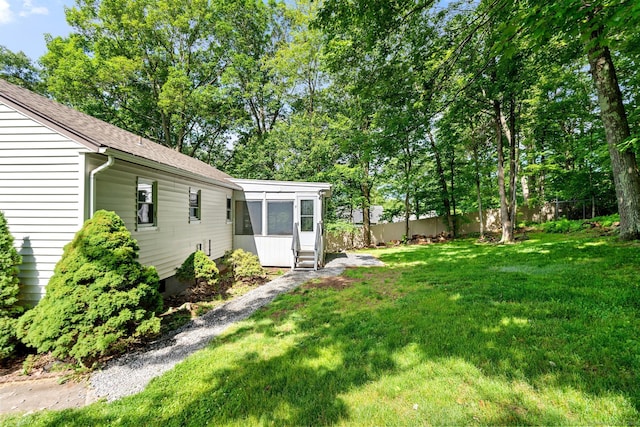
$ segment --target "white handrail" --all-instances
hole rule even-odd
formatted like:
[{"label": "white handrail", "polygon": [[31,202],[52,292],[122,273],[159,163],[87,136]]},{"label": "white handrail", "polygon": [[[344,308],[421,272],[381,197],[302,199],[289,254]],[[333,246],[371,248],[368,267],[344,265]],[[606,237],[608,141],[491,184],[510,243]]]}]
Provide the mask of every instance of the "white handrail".
[{"label": "white handrail", "polygon": [[314,249],[314,270],[318,270],[320,254],[323,249],[322,236],[322,222],[318,222],[316,229],[316,235]]},{"label": "white handrail", "polygon": [[292,269],[295,269],[297,261],[298,255],[301,249],[300,244],[300,240],[298,230],[298,223],[294,223],[293,234],[291,249],[293,253],[293,256]]}]

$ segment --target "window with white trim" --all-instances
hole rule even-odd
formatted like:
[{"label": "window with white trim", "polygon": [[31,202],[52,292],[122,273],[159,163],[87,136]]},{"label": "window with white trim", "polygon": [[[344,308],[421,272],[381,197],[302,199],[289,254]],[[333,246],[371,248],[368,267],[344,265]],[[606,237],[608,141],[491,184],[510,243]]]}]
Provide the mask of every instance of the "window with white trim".
[{"label": "window with white trim", "polygon": [[189,187],[189,221],[199,221],[201,218],[201,190]]},{"label": "window with white trim", "polygon": [[293,235],[293,230],[294,219],[293,210],[293,201],[269,201],[267,204],[267,227],[268,235]]},{"label": "window with white trim", "polygon": [[310,232],[314,231],[314,200],[300,200],[300,231],[305,232]]},{"label": "window with white trim", "polygon": [[227,222],[231,222],[232,220],[232,201],[231,197],[227,196],[226,201],[226,218]]},{"label": "window with white trim", "polygon": [[149,227],[157,225],[157,220],[156,216],[157,210],[157,181],[155,181],[139,177],[137,180],[137,225],[140,227]]}]

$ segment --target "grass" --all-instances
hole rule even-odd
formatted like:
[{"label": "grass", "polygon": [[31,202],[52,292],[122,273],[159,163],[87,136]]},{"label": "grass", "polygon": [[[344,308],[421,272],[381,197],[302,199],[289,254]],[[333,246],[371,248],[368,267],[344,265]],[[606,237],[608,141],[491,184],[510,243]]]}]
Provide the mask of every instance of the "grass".
[{"label": "grass", "polygon": [[144,392],[110,404],[100,402],[82,409],[9,417],[0,421],[6,425],[132,425],[192,426],[211,425],[353,425],[362,426],[535,424],[540,425],[640,425],[640,286],[640,243],[620,243],[607,236],[533,234],[528,240],[514,245],[489,245],[467,240],[438,245],[401,247],[374,251],[388,266],[347,270],[340,287],[311,283],[281,297],[161,377],[153,380]]}]

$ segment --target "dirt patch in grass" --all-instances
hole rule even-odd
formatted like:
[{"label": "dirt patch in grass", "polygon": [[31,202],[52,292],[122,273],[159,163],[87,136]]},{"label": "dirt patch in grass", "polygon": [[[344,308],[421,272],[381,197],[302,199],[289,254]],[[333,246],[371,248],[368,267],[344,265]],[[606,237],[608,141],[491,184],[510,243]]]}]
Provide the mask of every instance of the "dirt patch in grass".
[{"label": "dirt patch in grass", "polygon": [[275,311],[269,315],[274,320],[278,321],[289,315],[293,312],[302,308],[305,305],[302,303],[301,303],[294,305],[292,308],[288,309],[283,309]]},{"label": "dirt patch in grass", "polygon": [[351,278],[340,276],[334,276],[332,277],[328,277],[318,280],[308,282],[300,287],[303,289],[327,289],[342,290],[349,287],[353,286],[353,282],[356,280]]}]

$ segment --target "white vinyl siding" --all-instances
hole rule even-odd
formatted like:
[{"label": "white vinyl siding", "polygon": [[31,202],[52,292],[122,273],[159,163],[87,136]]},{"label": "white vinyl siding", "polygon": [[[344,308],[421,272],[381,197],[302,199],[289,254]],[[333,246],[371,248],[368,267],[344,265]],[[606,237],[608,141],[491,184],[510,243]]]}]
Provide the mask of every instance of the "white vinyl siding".
[{"label": "white vinyl siding", "polygon": [[59,134],[5,105],[0,102],[0,208],[6,217],[10,231],[15,239],[14,244],[24,260],[20,267],[21,299],[32,305],[42,297],[55,265],[61,257],[64,245],[73,239],[82,222],[84,182],[82,182],[82,153],[89,151],[81,145]]},{"label": "white vinyl siding", "polygon": [[[140,263],[155,266],[161,279],[173,276],[177,267],[199,246],[213,259],[222,257],[226,251],[232,249],[232,225],[226,222],[226,199],[232,195],[232,190],[136,165],[116,159],[114,165],[97,175],[96,187],[97,191],[96,209],[114,210],[123,220],[140,246]],[[149,180],[156,181],[157,191],[156,227],[146,230],[142,228],[136,231],[136,184],[138,176]],[[198,188],[201,192],[201,219],[198,223],[189,222],[189,218],[185,211],[189,205],[189,187]],[[211,251],[209,251],[209,241],[211,241]]]}]

